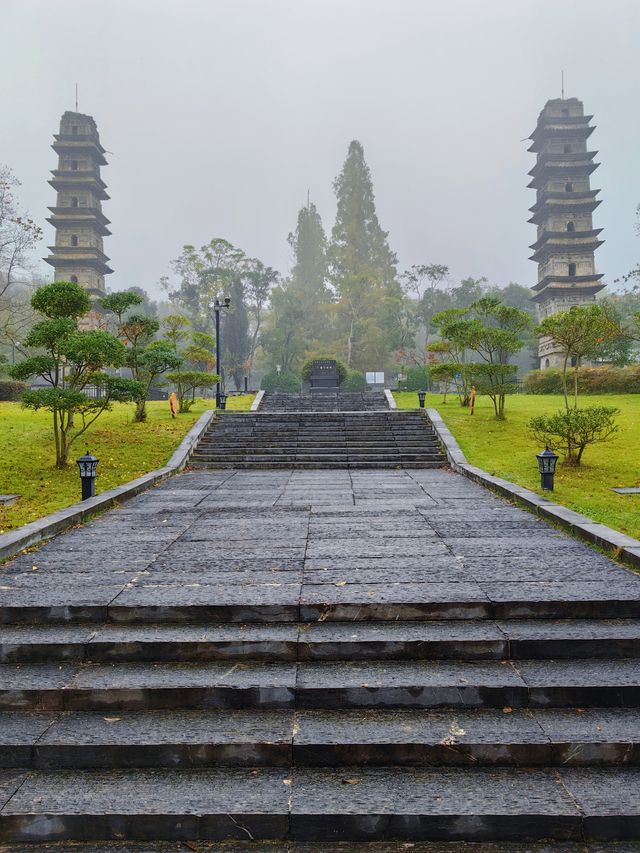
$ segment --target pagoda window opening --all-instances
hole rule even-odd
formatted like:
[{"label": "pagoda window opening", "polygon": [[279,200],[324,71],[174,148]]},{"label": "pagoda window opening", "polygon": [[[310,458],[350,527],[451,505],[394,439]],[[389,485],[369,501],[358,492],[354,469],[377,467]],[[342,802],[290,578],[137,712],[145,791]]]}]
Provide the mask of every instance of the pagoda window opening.
[{"label": "pagoda window opening", "polygon": [[571,358],[571,367],[574,368],[577,366],[578,359],[576,359],[578,358],[574,356],[572,357]]},{"label": "pagoda window opening", "polygon": [[71,170],[76,171],[78,170],[78,161],[76,160],[72,160],[71,163]]},{"label": "pagoda window opening", "polygon": [[74,125],[71,129],[72,131],[72,135],[77,135],[78,133],[78,126]]},{"label": "pagoda window opening", "polygon": [[570,153],[572,149],[572,146],[569,144],[565,144],[564,147],[564,153]]},{"label": "pagoda window opening", "polygon": [[563,108],[562,111],[562,116],[568,117],[569,116],[569,112],[568,108]]},{"label": "pagoda window opening", "polygon": [[576,264],[572,262],[568,264],[568,275],[571,276],[575,276],[576,274]]},{"label": "pagoda window opening", "polygon": [[575,226],[573,221],[568,221],[566,227],[567,232],[574,232],[575,230]]},{"label": "pagoda window opening", "polygon": [[78,279],[76,275],[71,275],[69,280],[70,280],[71,283],[78,283]]},{"label": "pagoda window opening", "polygon": [[550,359],[548,358],[546,359],[545,360],[545,368],[549,368],[550,366]]},{"label": "pagoda window opening", "polygon": [[572,192],[573,192],[573,185],[571,182],[567,182],[565,185],[565,192],[569,193]]},{"label": "pagoda window opening", "polygon": [[74,234],[72,234],[70,240],[71,238],[71,246],[78,246],[78,236]]},{"label": "pagoda window opening", "polygon": [[75,196],[71,198],[71,207],[73,208],[77,208],[78,206],[78,197],[75,197]]}]

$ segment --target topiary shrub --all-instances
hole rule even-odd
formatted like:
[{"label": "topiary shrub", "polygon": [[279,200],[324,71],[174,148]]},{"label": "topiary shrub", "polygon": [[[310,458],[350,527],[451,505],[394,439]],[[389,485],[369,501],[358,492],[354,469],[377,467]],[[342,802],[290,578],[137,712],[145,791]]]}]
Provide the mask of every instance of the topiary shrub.
[{"label": "topiary shrub", "polygon": [[340,387],[346,379],[348,372],[347,368],[343,362],[329,355],[327,356],[320,356],[309,359],[302,365],[301,373],[302,379],[308,383],[311,379],[314,361],[323,359],[331,359],[336,361],[337,381]]},{"label": "topiary shrub", "polygon": [[[609,366],[605,367],[580,367],[578,374],[578,392],[585,394],[620,393],[640,393],[640,366],[632,366],[621,368]],[[542,370],[534,370],[524,376],[523,385],[525,393],[532,394],[559,394],[563,393],[562,384],[562,370],[553,368]],[[567,373],[567,380],[569,387],[573,386],[574,371],[570,369]]]},{"label": "topiary shrub", "polygon": [[595,406],[582,409],[571,409],[554,414],[537,416],[529,420],[528,427],[530,433],[537,443],[558,451],[564,455],[565,462],[570,465],[580,465],[583,454],[587,446],[609,440],[618,430],[615,420],[620,410],[614,407]]},{"label": "topiary shrub", "polygon": [[300,393],[300,380],[295,374],[288,372],[279,372],[273,370],[263,376],[261,383],[261,387],[265,392]]},{"label": "topiary shrub", "polygon": [[406,368],[404,371],[406,378],[399,381],[398,386],[399,390],[404,391],[426,391],[428,387],[428,372],[426,367],[414,365]]},{"label": "topiary shrub", "polygon": [[346,390],[351,391],[358,392],[366,390],[366,380],[365,375],[363,372],[351,369],[348,369],[346,378],[341,386]]},{"label": "topiary shrub", "polygon": [[27,384],[23,382],[10,380],[0,379],[0,401],[4,402],[9,401],[18,401],[21,395],[27,388]]}]

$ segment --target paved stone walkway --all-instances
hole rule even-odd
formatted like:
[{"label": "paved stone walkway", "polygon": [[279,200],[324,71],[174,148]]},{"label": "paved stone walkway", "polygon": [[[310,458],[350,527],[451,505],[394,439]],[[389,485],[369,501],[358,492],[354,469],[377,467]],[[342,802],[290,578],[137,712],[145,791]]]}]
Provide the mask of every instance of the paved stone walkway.
[{"label": "paved stone walkway", "polygon": [[[548,837],[576,842],[566,851],[640,850],[588,843],[583,839],[640,839],[640,579],[611,560],[448,470],[328,471],[205,471],[184,474],[3,567],[0,580],[0,767],[0,840],[17,843],[3,850],[28,850],[27,843],[60,839],[296,839],[283,845],[247,844],[246,851],[401,850],[421,839],[514,840]],[[561,851],[562,847],[470,846],[469,851]],[[451,845],[414,846],[413,853],[463,850],[456,840]],[[146,851],[178,848],[146,845],[111,848]],[[397,842],[358,846],[367,839]],[[109,850],[93,843],[82,850]]]}]

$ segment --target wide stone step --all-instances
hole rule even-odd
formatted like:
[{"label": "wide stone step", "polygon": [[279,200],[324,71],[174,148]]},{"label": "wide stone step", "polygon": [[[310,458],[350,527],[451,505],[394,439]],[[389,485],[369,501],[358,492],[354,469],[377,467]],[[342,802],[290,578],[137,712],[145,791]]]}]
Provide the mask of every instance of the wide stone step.
[{"label": "wide stone step", "polygon": [[[199,853],[404,853],[408,850],[412,853],[638,853],[638,846],[631,842],[541,842],[463,842],[459,841],[413,842],[409,849],[405,843],[399,841],[383,842],[316,842],[308,843],[293,841],[231,841],[211,842],[199,840],[197,846]],[[107,842],[88,843],[60,842],[53,844],[9,844],[3,846],[2,853],[186,853],[190,849],[181,842]]]},{"label": "wide stone step", "polygon": [[73,839],[80,841],[125,838],[133,840],[214,839],[317,841],[400,840],[464,840],[555,839],[576,841],[592,838],[640,838],[640,809],[637,796],[640,771],[634,768],[573,768],[569,769],[463,768],[424,770],[409,768],[365,768],[346,773],[341,769],[295,768],[285,775],[282,768],[220,768],[203,770],[61,771],[57,772],[6,770],[2,779],[5,803],[0,813],[0,838],[7,843]]},{"label": "wide stone step", "polygon": [[129,712],[105,716],[104,712],[29,712],[0,714],[0,768],[28,767],[44,770],[106,768],[240,766],[442,766],[545,766],[640,765],[640,711],[635,709],[525,710],[508,708],[470,711],[439,710],[291,711],[218,710]]},{"label": "wide stone step", "polygon": [[[108,623],[214,623],[351,622],[472,620],[591,619],[604,620],[640,617],[640,597],[634,586],[624,581],[541,582],[511,583],[498,580],[482,585],[470,582],[411,581],[401,582],[374,576],[351,582],[347,556],[342,571],[338,560],[327,558],[335,569],[326,579],[316,571],[302,584],[296,573],[282,572],[268,582],[256,577],[252,583],[234,582],[233,572],[224,571],[203,583],[195,577],[187,583],[184,574],[151,578],[130,587],[44,584],[36,589],[27,583],[3,590],[0,606],[0,624]],[[391,540],[375,547],[376,556],[361,559],[362,569],[375,566],[376,558],[398,546]],[[425,567],[434,559],[432,546],[426,543],[422,551]],[[325,569],[322,552],[313,557],[319,569]],[[200,542],[204,558],[208,546]],[[284,567],[287,559],[284,555],[278,565]]]},{"label": "wide stone step", "polygon": [[266,470],[324,470],[357,468],[362,469],[419,468],[440,468],[447,463],[443,461],[415,462],[398,462],[358,461],[344,462],[340,461],[328,462],[277,461],[267,462],[250,462],[240,461],[236,462],[224,461],[219,461],[208,463],[199,459],[195,455],[192,467],[204,469],[209,468],[213,469]]},{"label": "wide stone step", "polygon": [[222,660],[404,660],[449,659],[453,660],[584,659],[623,657],[640,657],[640,625],[637,620],[495,621],[460,620],[449,622],[379,622],[339,623],[333,622],[265,624],[176,625],[168,624],[147,625],[123,624],[24,626],[0,626],[0,663],[39,663],[61,661],[124,662],[165,661],[200,662]]},{"label": "wide stone step", "polygon": [[253,662],[161,663],[29,664],[0,666],[0,710],[97,710],[110,711],[168,709],[245,708],[305,708],[328,709],[365,708],[450,708],[640,707],[640,661],[633,659],[586,661],[447,661]]}]

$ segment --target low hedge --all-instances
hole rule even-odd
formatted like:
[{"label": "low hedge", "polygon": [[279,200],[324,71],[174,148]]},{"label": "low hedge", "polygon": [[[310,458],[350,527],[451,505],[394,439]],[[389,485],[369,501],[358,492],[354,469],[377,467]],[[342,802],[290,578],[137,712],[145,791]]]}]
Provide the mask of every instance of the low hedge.
[{"label": "low hedge", "polygon": [[[580,367],[578,374],[578,388],[580,393],[587,394],[618,393],[640,393],[640,365],[621,368],[617,367]],[[528,394],[562,394],[562,370],[555,368],[548,368],[544,370],[534,370],[525,375],[523,382],[524,392]],[[567,373],[569,388],[573,389],[574,375],[574,370],[570,369]]]},{"label": "low hedge", "polygon": [[23,382],[5,379],[0,379],[0,401],[19,401],[21,393],[27,389],[27,385]]},{"label": "low hedge", "polygon": [[366,390],[366,380],[365,375],[363,372],[351,369],[348,368],[346,380],[342,383],[341,387],[346,390],[349,391],[357,392]]},{"label": "low hedge", "polygon": [[423,366],[409,366],[404,369],[405,379],[398,381],[398,389],[401,391],[426,391],[429,387],[429,372],[427,367]]},{"label": "low hedge", "polygon": [[300,393],[300,380],[295,374],[288,372],[280,372],[273,370],[263,376],[261,383],[261,387],[265,392]]}]

